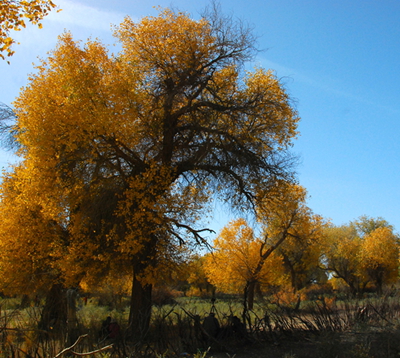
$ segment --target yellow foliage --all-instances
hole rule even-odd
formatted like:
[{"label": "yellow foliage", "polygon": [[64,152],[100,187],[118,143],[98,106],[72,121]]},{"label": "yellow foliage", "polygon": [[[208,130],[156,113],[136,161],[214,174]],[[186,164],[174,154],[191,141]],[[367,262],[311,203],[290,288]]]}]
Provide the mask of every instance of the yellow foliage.
[{"label": "yellow foliage", "polygon": [[314,214],[306,204],[307,192],[302,186],[286,181],[277,181],[276,185],[263,192],[259,193],[261,202],[258,208],[258,216],[263,228],[263,234],[268,245],[276,248],[275,254],[280,256],[283,260],[286,272],[290,276],[293,290],[298,290],[302,288],[318,275],[318,268],[320,259],[322,252],[322,230],[326,225],[325,220],[320,216]]},{"label": "yellow foliage", "polygon": [[[383,284],[389,284],[395,282],[398,277],[398,262],[399,258],[398,237],[394,235],[391,227],[383,220],[378,221],[361,216],[361,220],[356,222],[356,226],[352,224],[339,227],[332,227],[325,229],[325,245],[324,250],[327,263],[327,268],[335,275],[337,279],[342,280],[349,286],[354,293],[361,293],[367,287],[374,284],[377,290],[381,292]],[[360,232],[357,232],[357,228],[361,228]]]},{"label": "yellow foliage", "polygon": [[3,178],[1,190],[0,215],[2,219],[0,223],[0,248],[1,252],[0,259],[0,285],[3,292],[10,294],[30,294],[46,289],[50,284],[59,278],[59,270],[55,257],[63,254],[65,247],[63,242],[65,239],[62,227],[49,216],[43,209],[42,205],[44,201],[33,188],[36,184],[28,169],[23,167],[16,167],[14,174]]},{"label": "yellow foliage", "polygon": [[[223,292],[234,293],[242,292],[249,282],[257,282],[264,288],[281,284],[283,279],[283,266],[282,259],[273,253],[265,260],[259,255],[263,248],[263,242],[259,239],[255,238],[253,231],[247,224],[243,218],[232,222],[223,229],[213,245],[216,251],[206,256],[204,267],[205,271],[210,282]],[[259,271],[260,264],[263,266]]]},{"label": "yellow foliage", "polygon": [[37,27],[42,28],[42,24],[39,22],[56,6],[51,0],[35,0],[31,1],[13,0],[2,0],[0,3],[0,58],[5,59],[4,55],[11,56],[15,53],[11,48],[15,42],[9,35],[11,30],[17,31],[26,27],[26,20],[31,23],[39,26]]},{"label": "yellow foliage", "polygon": [[387,227],[380,227],[365,236],[362,243],[362,255],[361,264],[363,269],[367,271],[367,275],[373,280],[377,281],[381,280],[384,283],[389,284],[397,281],[398,275],[399,254],[398,239],[393,233],[391,229]]},{"label": "yellow foliage", "polygon": [[[83,45],[66,33],[62,35],[56,48],[37,67],[15,103],[17,140],[20,145],[19,154],[25,168],[24,177],[29,183],[26,196],[28,206],[37,203],[43,216],[52,220],[65,230],[68,238],[67,242],[55,241],[52,254],[60,274],[67,284],[83,281],[87,283],[123,267],[130,267],[136,279],[144,284],[155,283],[162,269],[183,254],[179,248],[189,242],[204,243],[204,221],[213,198],[218,194],[230,204],[240,206],[255,204],[254,197],[278,181],[291,177],[290,164],[281,165],[275,159],[283,154],[297,134],[298,116],[281,84],[272,72],[259,69],[243,74],[241,68],[253,43],[247,41],[246,32],[235,34],[232,28],[217,28],[205,18],[195,22],[186,14],[165,10],[155,17],[146,17],[136,23],[127,17],[114,33],[124,49],[119,54],[111,55],[100,41],[90,41]],[[256,279],[274,282],[274,273],[267,273],[267,262],[261,274],[256,273]],[[248,248],[255,261],[261,242],[256,240]],[[272,254],[268,262],[279,262]]]}]

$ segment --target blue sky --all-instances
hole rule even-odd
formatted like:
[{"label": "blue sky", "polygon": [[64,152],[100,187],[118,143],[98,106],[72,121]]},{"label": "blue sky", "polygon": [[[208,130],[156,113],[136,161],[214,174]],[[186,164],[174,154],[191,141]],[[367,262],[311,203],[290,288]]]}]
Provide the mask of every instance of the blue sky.
[{"label": "blue sky", "polygon": [[[254,61],[256,65],[275,70],[294,100],[298,111],[302,119],[299,126],[300,135],[292,149],[301,159],[298,169],[299,182],[307,189],[310,196],[308,204],[314,211],[338,225],[346,223],[362,215],[385,218],[399,233],[400,175],[400,77],[398,69],[400,62],[400,1],[370,1],[270,0],[256,1],[222,0],[220,4],[223,12],[247,22],[258,36],[258,45],[262,50]],[[71,31],[76,39],[97,38],[107,44],[114,44],[110,24],[119,24],[127,14],[134,19],[157,14],[156,6],[171,7],[191,13],[195,19],[209,2],[201,0],[194,1],[172,0],[79,0],[53,0],[63,11],[51,13],[43,22],[43,30],[32,27],[12,35],[20,42],[9,66],[5,61],[0,61],[0,102],[10,105],[27,81],[28,74],[34,71],[32,63],[39,63],[38,57],[46,57],[46,53],[55,47],[58,35],[65,30]],[[215,214],[214,228],[218,230],[233,217],[219,209]],[[0,152],[0,166],[4,167],[15,158],[9,153]]]}]

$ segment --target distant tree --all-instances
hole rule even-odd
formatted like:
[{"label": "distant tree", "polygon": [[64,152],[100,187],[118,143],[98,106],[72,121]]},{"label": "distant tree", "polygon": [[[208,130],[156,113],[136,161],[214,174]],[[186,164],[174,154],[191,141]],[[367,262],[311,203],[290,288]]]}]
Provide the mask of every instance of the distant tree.
[{"label": "distant tree", "polygon": [[[258,211],[259,217],[262,227],[262,234],[256,238],[252,229],[242,220],[232,222],[224,229],[214,243],[216,250],[207,262],[206,268],[210,281],[218,287],[238,289],[244,292],[244,302],[252,309],[256,288],[262,286],[280,285],[286,280],[287,272],[296,283],[301,274],[300,269],[301,264],[307,265],[304,259],[297,264],[288,256],[294,256],[297,251],[301,251],[300,246],[296,248],[291,248],[291,244],[286,245],[286,249],[280,250],[288,240],[315,240],[313,233],[321,224],[321,220],[313,215],[310,209],[305,205],[306,191],[301,186],[281,181],[268,191],[268,194],[264,193]],[[286,273],[284,269],[285,259],[286,254],[286,265],[293,265]]]},{"label": "distant tree", "polygon": [[353,295],[361,295],[367,287],[373,286],[380,294],[384,285],[394,283],[398,277],[398,263],[399,257],[398,236],[393,233],[393,227],[385,220],[381,218],[376,219],[363,216],[358,219],[347,224],[337,227],[333,226],[325,229],[325,237],[326,241],[325,254],[325,263],[328,270],[333,273],[335,277],[344,281],[348,286]]},{"label": "distant tree", "polygon": [[18,31],[26,27],[26,22],[36,25],[40,28],[42,27],[41,20],[56,6],[51,0],[2,0],[0,3],[0,58],[5,59],[5,56],[12,56],[16,52],[12,50],[12,45],[16,43],[10,35],[10,30]]},{"label": "distant tree", "polygon": [[398,278],[399,254],[399,249],[398,238],[388,226],[380,226],[364,236],[362,242],[362,251],[361,266],[365,276],[375,285],[378,293],[382,293],[383,285],[391,284],[396,282]]},{"label": "distant tree", "polygon": [[245,309],[253,309],[254,295],[255,291],[274,285],[280,285],[283,274],[283,264],[282,259],[277,256],[266,243],[263,239],[256,238],[252,228],[250,228],[244,219],[239,219],[229,223],[215,240],[213,245],[215,249],[213,253],[206,256],[204,267],[208,280],[222,292],[231,293],[242,293],[244,298]]},{"label": "distant tree", "polygon": [[391,225],[384,219],[380,217],[376,218],[372,218],[368,216],[364,215],[359,217],[359,218],[355,220],[350,222],[350,225],[354,227],[357,231],[359,236],[362,237],[372,233],[374,231],[379,228],[388,228],[392,233],[394,229],[392,225]]},{"label": "distant tree", "polygon": [[343,280],[348,286],[352,294],[355,295],[363,292],[368,282],[365,281],[360,271],[361,259],[361,240],[354,226],[348,225],[343,225],[341,226],[332,226],[325,229],[325,233],[324,264],[326,265],[326,269],[330,272],[337,278]]},{"label": "distant tree", "polygon": [[298,117],[285,90],[273,73],[262,69],[244,72],[243,65],[255,52],[253,35],[247,29],[212,11],[197,22],[185,14],[165,10],[155,17],[147,17],[136,23],[127,17],[116,32],[124,50],[111,57],[104,46],[95,40],[81,48],[68,33],[62,36],[56,49],[41,64],[15,103],[17,119],[19,154],[26,168],[31,171],[31,179],[38,191],[35,200],[49,216],[68,232],[69,240],[65,255],[57,258],[66,285],[76,285],[89,276],[118,265],[132,268],[132,296],[129,322],[131,328],[145,333],[150,322],[152,286],[157,276],[161,261],[175,256],[179,247],[191,243],[204,243],[209,230],[200,224],[209,203],[217,197],[240,210],[255,209],[260,194],[275,186],[278,180],[293,180],[295,160],[288,150],[296,133]]},{"label": "distant tree", "polygon": [[187,267],[188,271],[188,276],[187,280],[192,290],[193,289],[197,289],[200,294],[206,293],[207,294],[215,294],[215,286],[211,284],[206,274],[204,266],[207,259],[207,257],[211,254],[207,254],[203,256],[195,255],[193,256],[188,263]]},{"label": "distant tree", "polygon": [[277,248],[277,254],[282,257],[285,269],[290,277],[291,285],[294,292],[298,291],[313,283],[326,280],[326,276],[324,272],[320,267],[320,261],[323,253],[321,244],[323,228],[325,227],[326,223],[320,216],[311,214],[304,216],[302,221],[292,227],[289,236],[282,245]]},{"label": "distant tree", "polygon": [[293,291],[299,290],[317,278],[319,274],[318,270],[321,254],[321,236],[326,223],[322,217],[313,213],[311,209],[307,206],[307,193],[304,187],[283,182],[276,187],[276,191],[268,194],[259,209],[260,221],[263,227],[264,235],[267,240],[267,244],[276,248],[276,254],[282,258],[284,264],[285,272],[289,275]]}]

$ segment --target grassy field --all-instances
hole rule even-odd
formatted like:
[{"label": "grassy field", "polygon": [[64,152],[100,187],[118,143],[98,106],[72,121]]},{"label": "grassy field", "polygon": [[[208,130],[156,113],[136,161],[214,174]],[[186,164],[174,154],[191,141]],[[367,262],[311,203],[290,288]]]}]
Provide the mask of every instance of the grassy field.
[{"label": "grassy field", "polygon": [[[108,307],[99,305],[97,299],[91,299],[85,304],[79,300],[77,313],[79,335],[88,335],[73,349],[77,352],[91,352],[113,343],[112,349],[97,353],[96,357],[192,357],[261,357],[303,358],[324,357],[329,358],[396,357],[400,356],[400,297],[395,294],[378,297],[372,296],[358,300],[341,300],[329,298],[301,302],[299,307],[274,303],[270,301],[258,302],[252,311],[243,316],[241,299],[234,297],[218,298],[214,304],[206,299],[182,297],[167,305],[154,306],[151,329],[140,337],[125,337],[128,314],[127,306],[112,310]],[[18,299],[4,299],[0,301],[1,313],[0,341],[1,357],[28,357],[35,358],[54,357],[65,348],[68,341],[68,331],[62,336],[42,335],[37,326],[42,308],[40,303],[22,308]],[[103,339],[99,335],[102,322],[109,315],[120,324],[120,336],[114,339]],[[206,333],[203,323],[210,312],[214,313],[220,325],[218,334],[211,336]],[[241,320],[241,325],[234,324],[234,316]]]}]

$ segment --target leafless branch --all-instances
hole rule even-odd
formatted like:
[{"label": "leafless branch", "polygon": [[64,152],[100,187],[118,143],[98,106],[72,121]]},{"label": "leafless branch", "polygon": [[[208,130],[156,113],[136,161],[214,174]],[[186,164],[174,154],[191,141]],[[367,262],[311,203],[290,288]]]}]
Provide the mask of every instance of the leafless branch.
[{"label": "leafless branch", "polygon": [[61,357],[63,354],[68,353],[78,356],[87,356],[95,354],[112,348],[113,346],[113,344],[109,345],[93,351],[89,352],[81,353],[73,351],[74,347],[76,347],[80,342],[80,341],[88,336],[86,333],[85,335],[79,336],[75,343],[71,346],[63,350],[54,357],[55,358]]}]

